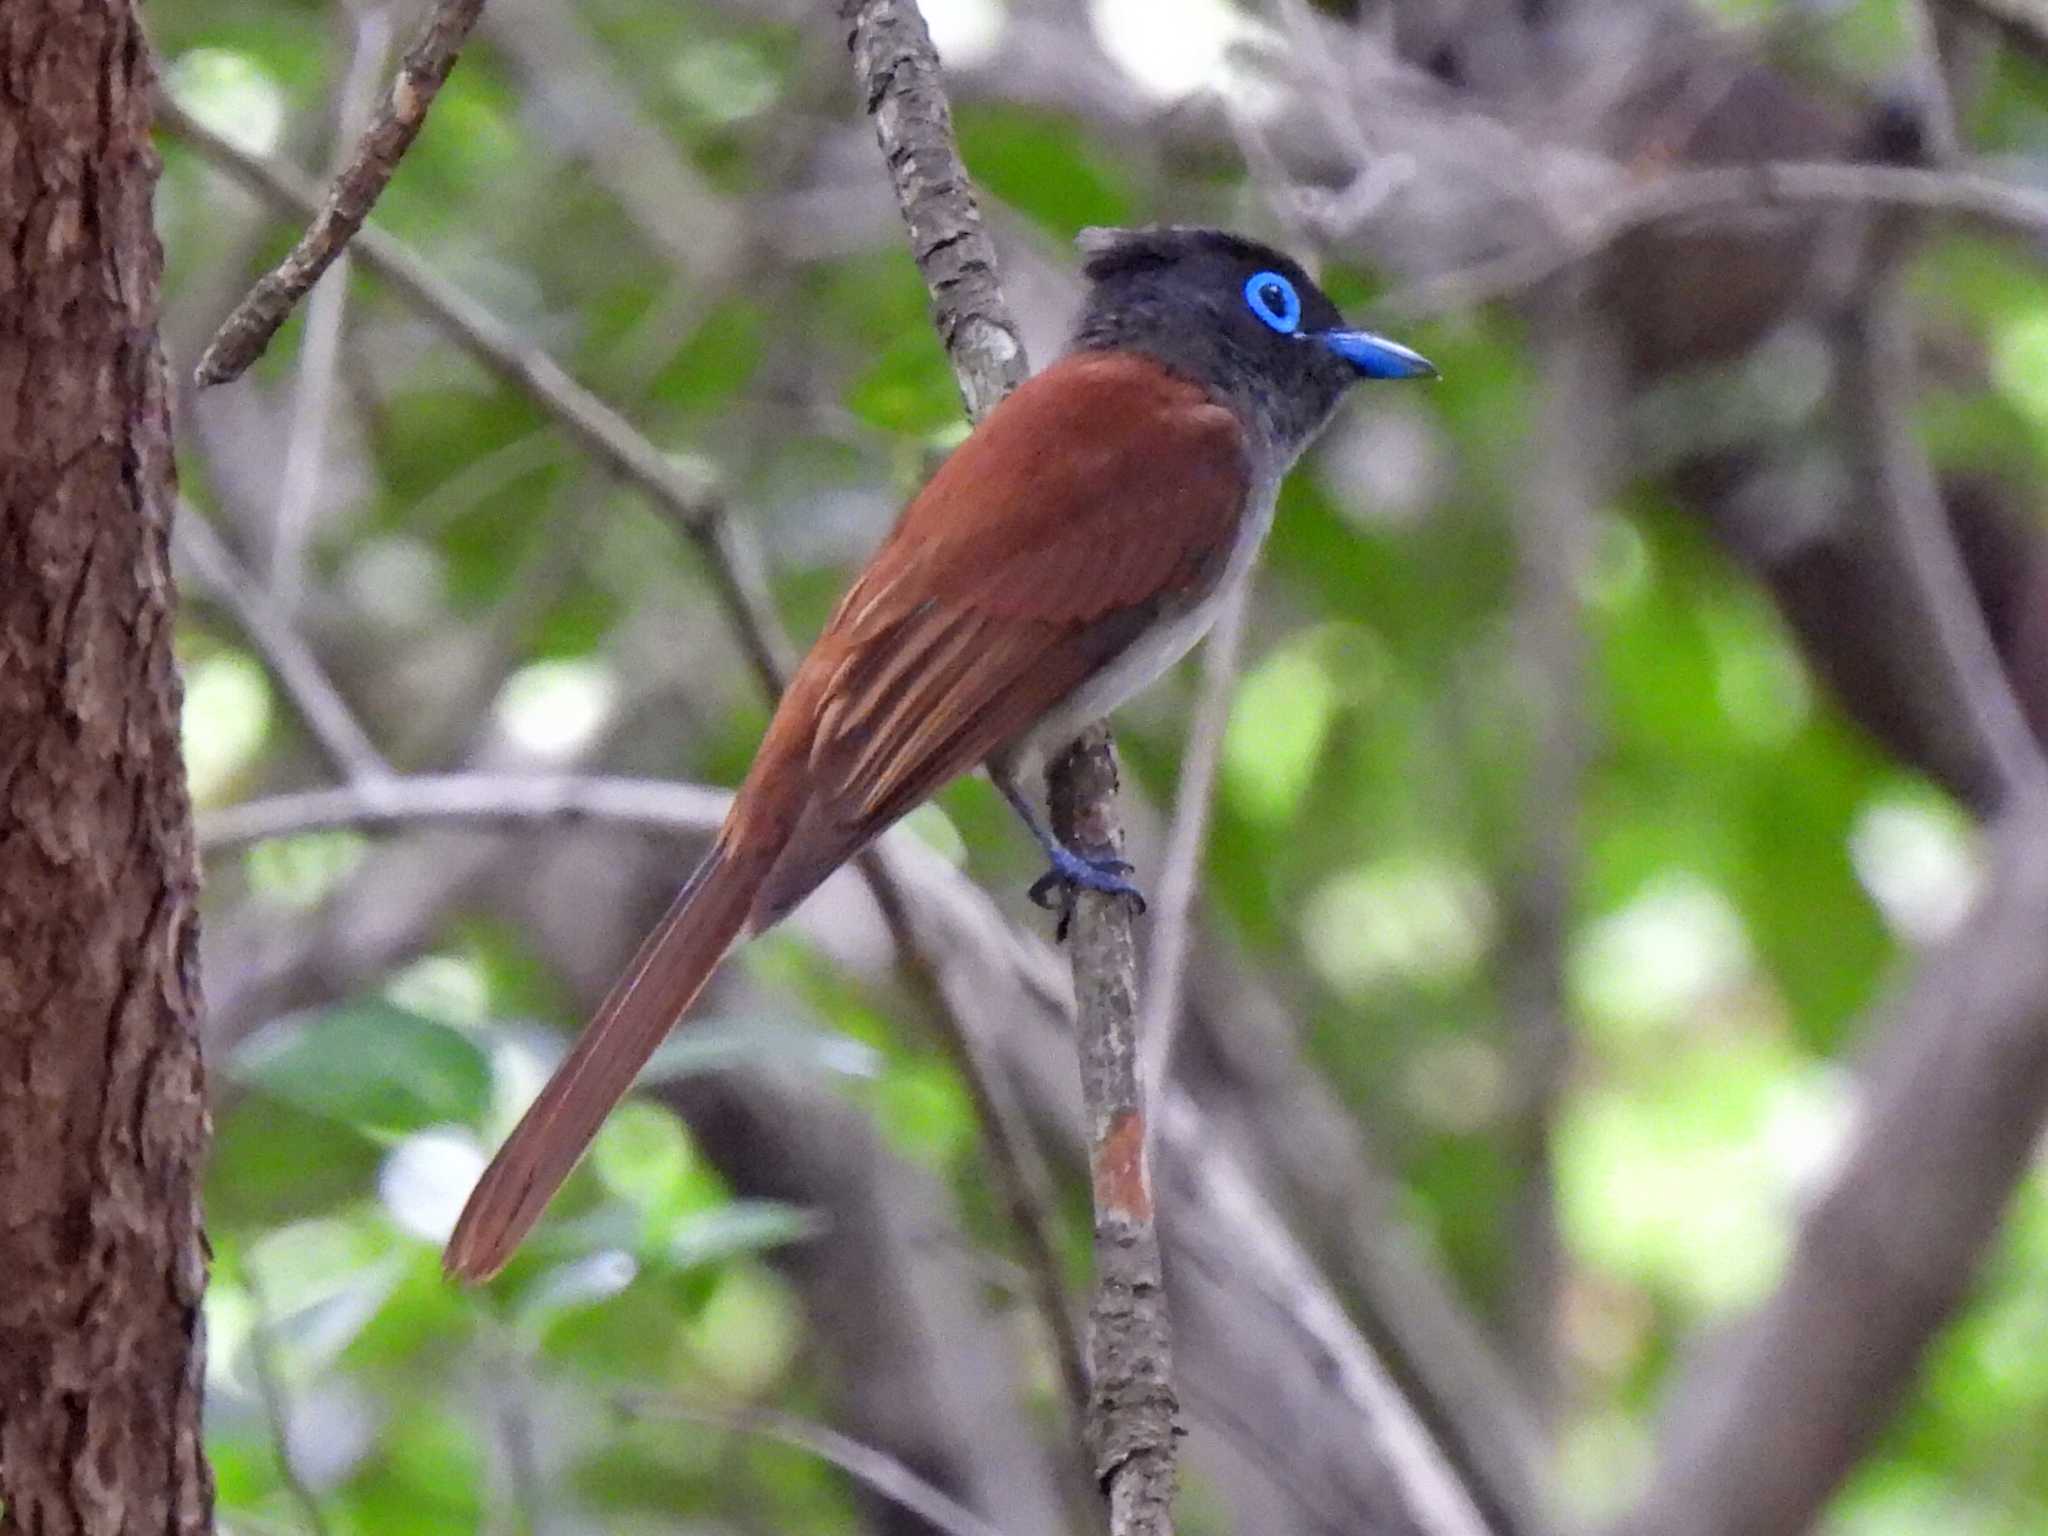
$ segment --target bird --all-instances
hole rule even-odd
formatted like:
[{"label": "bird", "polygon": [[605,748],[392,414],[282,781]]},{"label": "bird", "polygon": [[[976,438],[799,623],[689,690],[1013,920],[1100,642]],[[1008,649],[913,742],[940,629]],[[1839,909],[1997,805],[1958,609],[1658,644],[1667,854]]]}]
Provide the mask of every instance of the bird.
[{"label": "bird", "polygon": [[1251,567],[1272,521],[1280,482],[1355,382],[1436,376],[1419,352],[1350,325],[1301,266],[1271,246],[1217,228],[1157,226],[1084,232],[1079,241],[1087,290],[1067,350],[997,405],[936,470],[843,597],[788,685],[722,827],[699,865],[481,1177],[448,1240],[443,1266],[458,1281],[483,1282],[503,1268],[633,1080],[736,942],[774,926],[841,865],[951,780],[983,764],[1050,861],[1033,899],[1085,888],[1142,899],[1125,862],[1076,853],[1052,836],[1022,788],[1029,773],[1190,650]]}]

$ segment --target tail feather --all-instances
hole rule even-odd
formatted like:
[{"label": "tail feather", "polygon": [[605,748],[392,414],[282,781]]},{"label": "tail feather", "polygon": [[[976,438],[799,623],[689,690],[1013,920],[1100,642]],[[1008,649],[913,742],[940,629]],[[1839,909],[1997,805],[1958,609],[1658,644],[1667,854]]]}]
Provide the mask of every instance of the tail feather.
[{"label": "tail feather", "polygon": [[689,1006],[743,928],[770,860],[734,855],[722,838],[684,887],[573,1048],[487,1168],[466,1205],[447,1246],[443,1266],[452,1277],[473,1282],[488,1279],[503,1267],[659,1044]]}]

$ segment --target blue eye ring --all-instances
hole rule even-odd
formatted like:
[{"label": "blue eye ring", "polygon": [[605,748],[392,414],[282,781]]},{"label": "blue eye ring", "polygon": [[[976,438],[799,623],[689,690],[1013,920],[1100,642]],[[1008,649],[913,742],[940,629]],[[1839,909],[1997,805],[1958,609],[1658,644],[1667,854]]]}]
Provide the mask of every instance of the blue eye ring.
[{"label": "blue eye ring", "polygon": [[1288,336],[1297,332],[1301,317],[1301,302],[1295,287],[1285,276],[1270,270],[1262,270],[1252,275],[1245,283],[1243,293],[1247,306],[1258,319],[1277,333]]}]

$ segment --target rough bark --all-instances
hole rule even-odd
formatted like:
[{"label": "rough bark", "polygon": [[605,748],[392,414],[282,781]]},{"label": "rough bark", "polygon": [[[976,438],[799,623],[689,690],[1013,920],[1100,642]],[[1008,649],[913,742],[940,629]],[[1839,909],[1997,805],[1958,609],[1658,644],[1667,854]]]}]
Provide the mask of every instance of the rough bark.
[{"label": "rough bark", "polygon": [[164,370],[155,332],[161,257],[151,226],[153,65],[131,0],[11,0],[0,12],[0,1277],[0,1531],[200,1533],[212,1529],[212,1487],[199,1435],[206,1251],[199,1218],[199,1171],[207,1136],[199,1051],[195,856],[180,752],[169,555],[172,473]]},{"label": "rough bark", "polygon": [[995,260],[971,186],[955,146],[951,114],[930,36],[916,6],[895,0],[839,0],[838,13],[847,30],[849,46],[910,241],[912,253],[931,293],[933,321],[955,370],[970,417],[977,421],[1027,377],[1026,352],[1002,297]]}]

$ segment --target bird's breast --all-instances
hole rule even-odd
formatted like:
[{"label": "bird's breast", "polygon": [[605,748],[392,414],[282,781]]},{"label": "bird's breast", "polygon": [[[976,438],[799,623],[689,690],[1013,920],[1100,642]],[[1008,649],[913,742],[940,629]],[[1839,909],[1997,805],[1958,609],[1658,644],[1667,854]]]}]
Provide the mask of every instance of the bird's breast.
[{"label": "bird's breast", "polygon": [[1213,625],[1226,597],[1248,577],[1272,523],[1278,482],[1253,487],[1229,554],[1205,588],[1166,608],[1127,647],[1089,677],[1033,727],[1010,755],[1015,761],[1035,767],[1063,749],[1091,722],[1108,714],[1155,681],[1193,648]]}]

